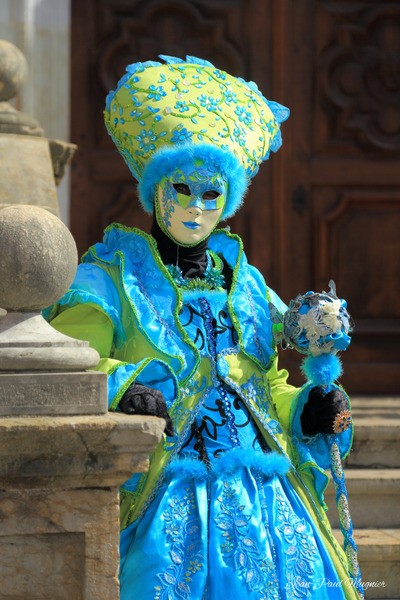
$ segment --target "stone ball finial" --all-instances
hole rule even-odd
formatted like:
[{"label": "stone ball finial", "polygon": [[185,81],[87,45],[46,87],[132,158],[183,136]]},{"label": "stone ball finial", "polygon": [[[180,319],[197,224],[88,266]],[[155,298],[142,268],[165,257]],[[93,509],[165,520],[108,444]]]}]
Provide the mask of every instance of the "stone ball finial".
[{"label": "stone ball finial", "polygon": [[23,84],[25,82],[28,70],[26,59],[20,50],[13,44],[5,40],[0,40],[0,101],[3,102],[8,100],[17,95]]},{"label": "stone ball finial", "polygon": [[27,311],[40,310],[54,303],[66,292],[75,276],[78,258],[75,242],[67,227],[56,216],[41,208],[29,205],[15,205],[6,207],[0,210],[0,307],[9,311]]}]

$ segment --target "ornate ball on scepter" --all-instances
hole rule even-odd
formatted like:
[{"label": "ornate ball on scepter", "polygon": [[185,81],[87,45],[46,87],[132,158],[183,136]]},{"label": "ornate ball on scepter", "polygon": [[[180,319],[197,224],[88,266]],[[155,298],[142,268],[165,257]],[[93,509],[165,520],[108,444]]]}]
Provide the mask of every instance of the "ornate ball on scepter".
[{"label": "ornate ball on scepter", "polygon": [[347,349],[351,341],[350,334],[353,328],[353,322],[347,310],[347,305],[346,301],[337,297],[334,281],[329,281],[329,292],[316,293],[311,291],[302,295],[298,295],[290,302],[287,310],[277,323],[276,317],[274,328],[276,340],[281,343],[282,347],[292,347],[302,354],[306,355],[302,365],[302,370],[308,381],[314,385],[322,386],[328,390],[331,384],[341,376],[342,368],[338,353],[342,352]]},{"label": "ornate ball on scepter", "polygon": [[[305,356],[301,369],[311,386],[322,386],[328,393],[332,385],[341,375],[342,368],[338,353],[345,351],[351,342],[350,334],[353,328],[353,322],[347,310],[347,302],[337,297],[335,284],[330,280],[329,291],[320,293],[308,292],[291,300],[287,310],[283,315],[279,315],[274,307],[270,305],[274,332],[276,341],[284,347],[292,347]],[[349,570],[355,586],[362,599],[363,591],[357,553],[357,547],[353,538],[353,527],[348,505],[348,498],[338,442],[336,435],[349,429],[352,423],[351,410],[343,410],[337,414],[333,424],[333,433],[326,436],[330,451],[332,476],[334,481],[341,528],[344,538],[344,548],[349,561]]]}]

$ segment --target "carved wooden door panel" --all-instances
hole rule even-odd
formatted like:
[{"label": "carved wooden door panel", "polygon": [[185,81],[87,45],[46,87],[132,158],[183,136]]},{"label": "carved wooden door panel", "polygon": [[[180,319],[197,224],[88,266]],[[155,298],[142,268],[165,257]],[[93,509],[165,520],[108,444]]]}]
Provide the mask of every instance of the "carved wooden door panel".
[{"label": "carved wooden door panel", "polygon": [[288,143],[280,158],[283,176],[275,200],[281,208],[281,289],[286,299],[303,289],[327,290],[330,277],[335,280],[339,295],[346,298],[355,321],[353,342],[344,356],[345,374],[343,381],[348,389],[364,393],[395,393],[400,391],[400,165],[400,6],[398,2],[348,1],[297,1],[280,2],[280,26],[275,30],[284,51],[277,58],[276,68],[285,100],[292,109]]},{"label": "carved wooden door panel", "polygon": [[[335,279],[339,295],[347,298],[356,323],[352,345],[344,357],[346,366],[345,385],[352,391],[370,393],[398,391],[400,311],[400,209],[399,190],[400,184],[399,57],[400,43],[399,6],[397,1],[349,0],[140,0],[72,0],[72,141],[80,145],[72,167],[71,228],[81,252],[101,237],[103,228],[113,220],[148,230],[150,223],[138,205],[133,179],[106,133],[102,117],[105,95],[116,83],[129,62],[156,59],[158,54],[199,56],[236,75],[256,81],[265,95],[292,108],[292,118],[282,126],[284,142],[283,149],[262,167],[253,181],[244,207],[230,223],[232,229],[243,237],[249,260],[258,267],[286,302],[300,291],[327,289],[329,278]],[[292,351],[282,355],[282,364],[299,363]]]}]

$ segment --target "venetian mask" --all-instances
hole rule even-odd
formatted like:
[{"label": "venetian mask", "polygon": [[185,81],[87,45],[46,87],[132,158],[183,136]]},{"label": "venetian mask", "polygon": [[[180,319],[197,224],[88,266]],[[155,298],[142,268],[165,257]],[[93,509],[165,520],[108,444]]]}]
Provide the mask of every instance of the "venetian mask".
[{"label": "venetian mask", "polygon": [[210,166],[200,162],[196,165],[191,164],[178,169],[169,176],[162,179],[157,187],[156,210],[157,221],[164,232],[180,245],[191,246],[200,242],[209,236],[220,220],[225,204],[227,189],[227,183],[222,176]]}]

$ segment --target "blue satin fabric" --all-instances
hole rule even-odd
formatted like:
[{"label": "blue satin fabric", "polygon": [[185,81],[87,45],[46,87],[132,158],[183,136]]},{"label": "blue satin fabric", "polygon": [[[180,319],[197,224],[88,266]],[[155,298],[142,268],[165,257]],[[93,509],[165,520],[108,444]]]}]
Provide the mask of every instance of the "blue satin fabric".
[{"label": "blue satin fabric", "polygon": [[[195,473],[186,472],[182,463],[183,474],[176,472],[163,485],[144,516],[121,533],[121,600],[153,599],[221,600],[225,595],[229,600],[295,598],[319,600],[344,598],[340,585],[333,587],[335,582],[339,583],[330,559],[319,536],[298,498],[284,477],[276,475],[269,479],[259,471],[242,466],[232,474],[215,472],[207,478]],[[330,587],[319,585],[329,579]]]},{"label": "blue satin fabric", "polygon": [[[198,426],[209,419],[210,426],[202,429],[203,442],[207,465],[201,461],[193,439],[183,446],[180,456],[167,468],[162,485],[145,513],[121,533],[121,600],[222,600],[274,600],[283,599],[340,600],[344,598],[334,567],[318,531],[285,475],[290,465],[287,459],[260,445],[255,424],[241,402],[232,390],[216,387],[195,418]],[[189,336],[196,342],[200,352],[212,358],[206,321],[200,298],[195,294],[185,294],[185,305],[180,318]],[[235,341],[229,318],[220,312],[226,309],[226,294],[207,292],[218,333],[215,337],[217,350],[234,345]],[[230,418],[224,418],[218,410],[222,402],[230,406]],[[331,585],[319,585],[328,579]]]}]

